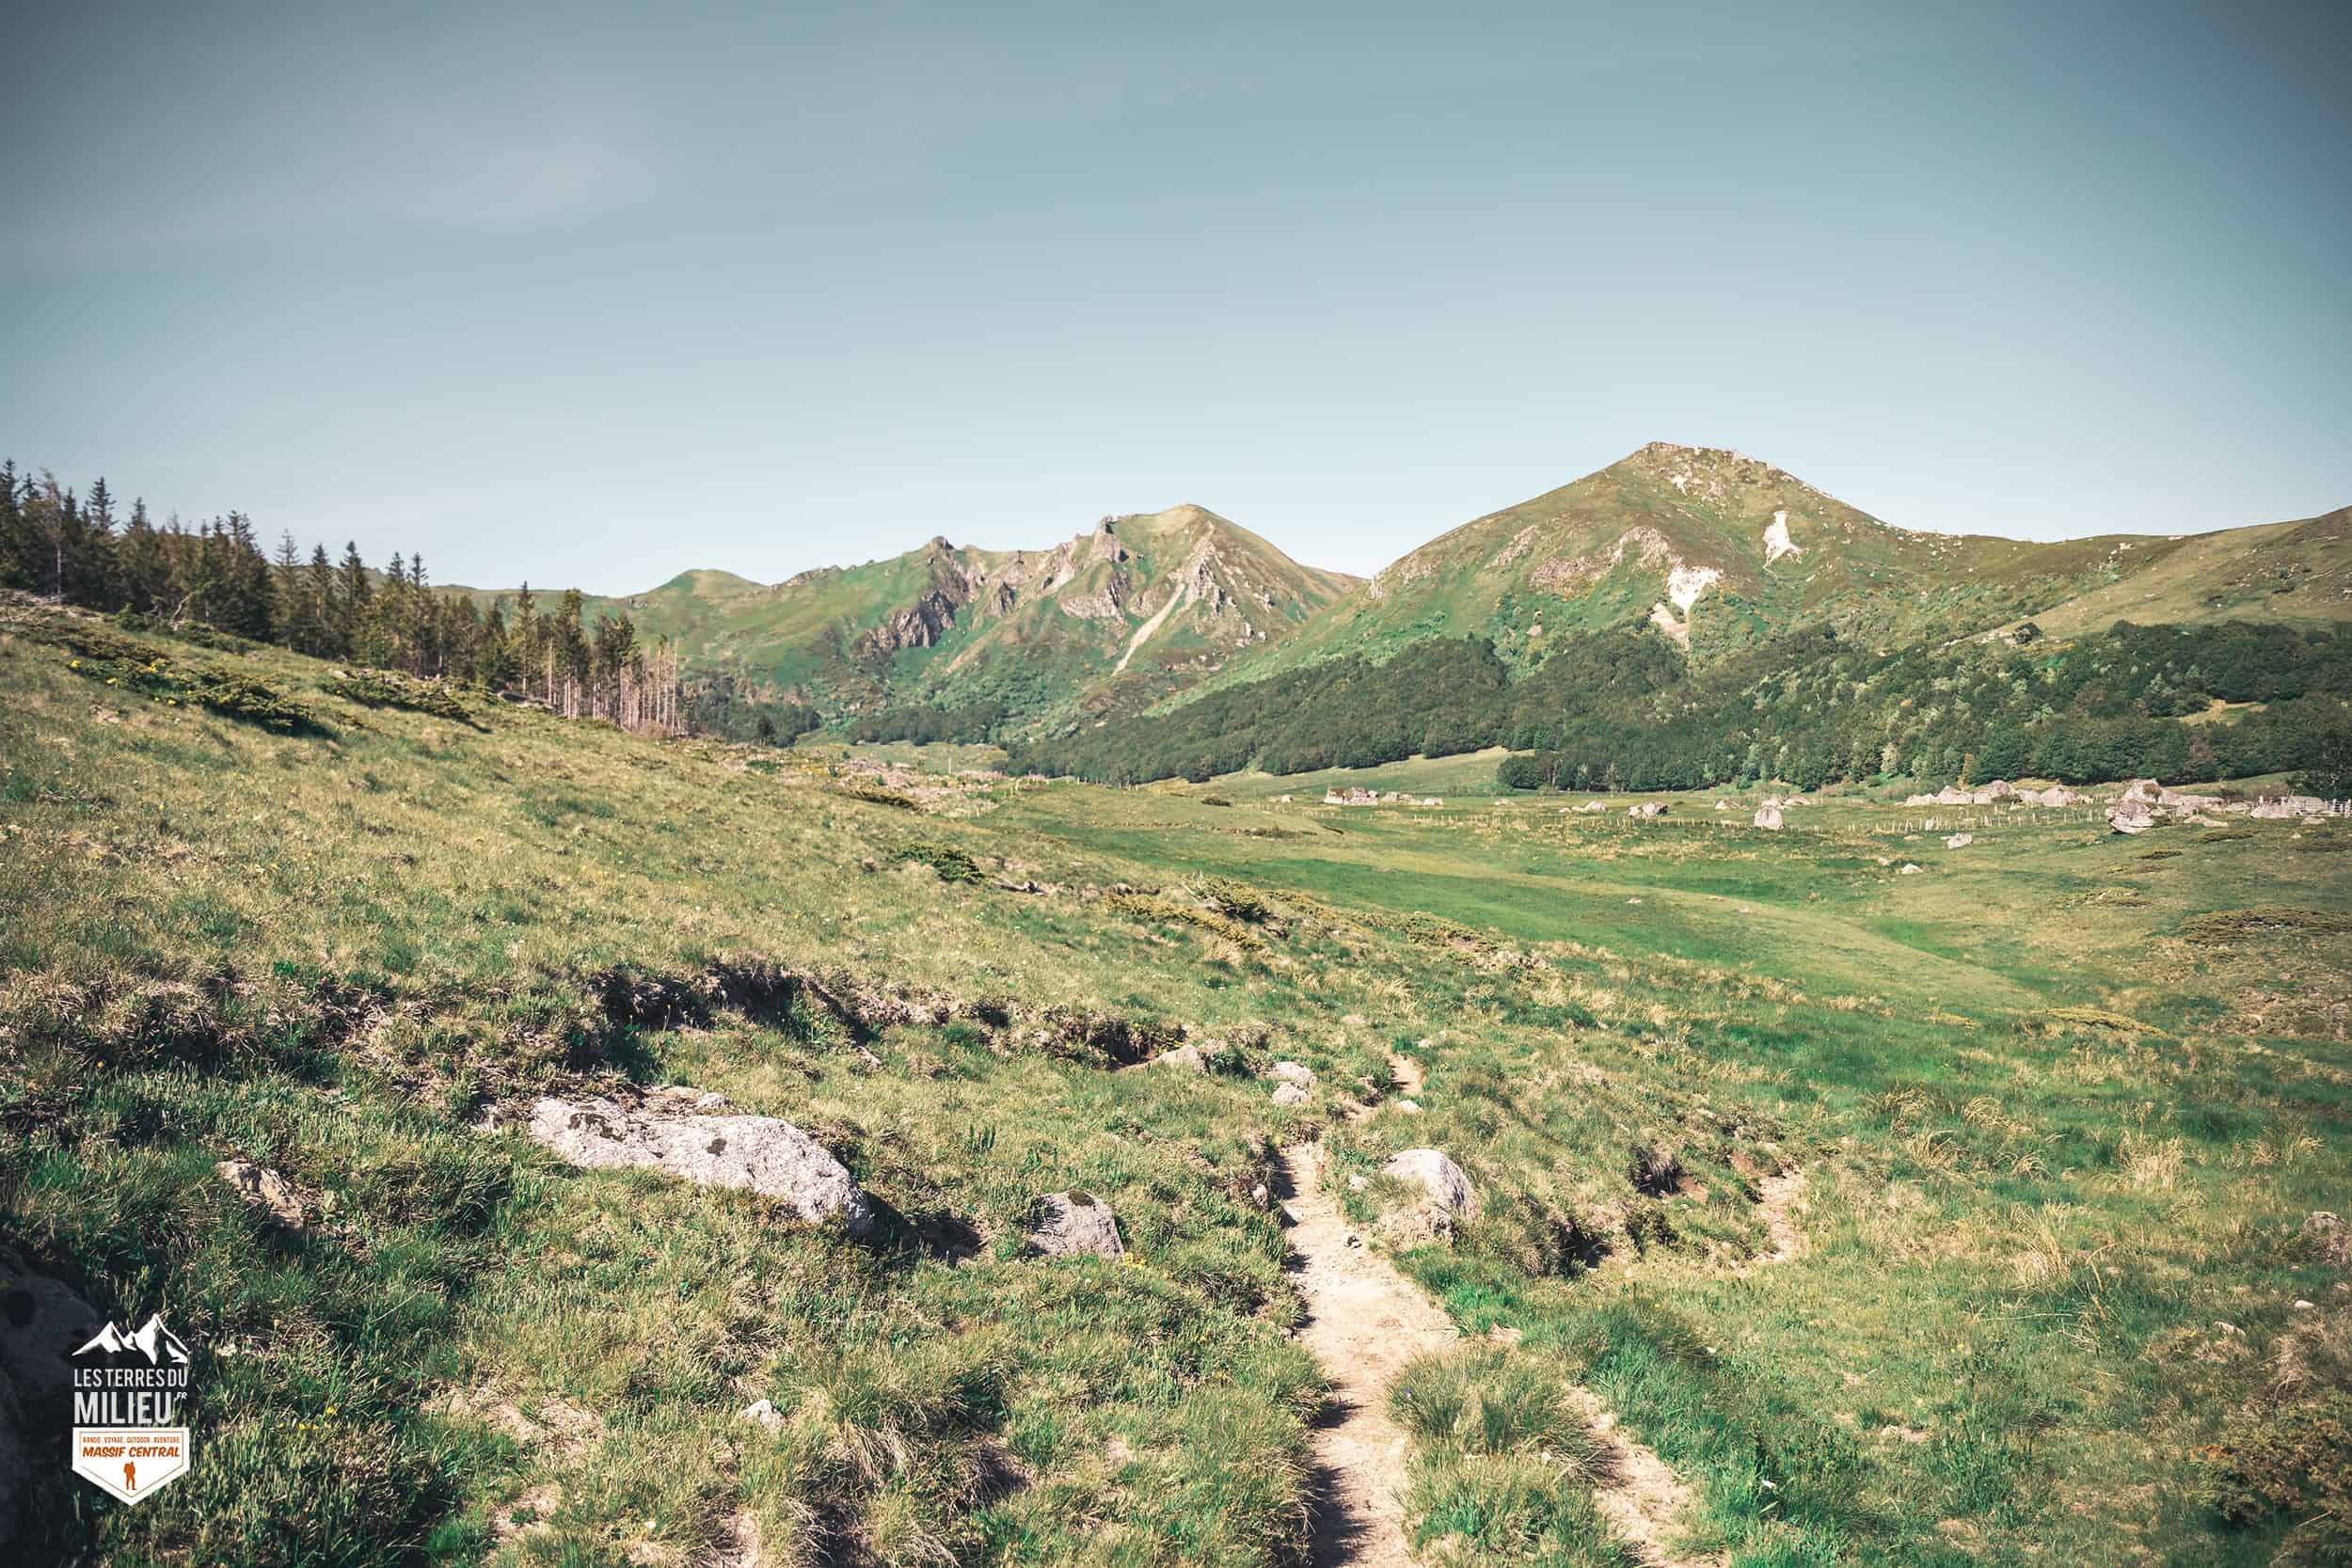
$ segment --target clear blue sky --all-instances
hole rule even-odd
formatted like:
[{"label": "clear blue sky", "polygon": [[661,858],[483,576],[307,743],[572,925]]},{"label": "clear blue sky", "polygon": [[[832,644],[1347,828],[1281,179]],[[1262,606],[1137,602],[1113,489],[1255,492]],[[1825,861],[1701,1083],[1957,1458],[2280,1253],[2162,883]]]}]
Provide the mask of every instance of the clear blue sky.
[{"label": "clear blue sky", "polygon": [[198,516],[237,506],[263,530],[423,554],[437,580],[640,589],[698,564],[760,577],[898,552],[935,532],[995,546],[1047,544],[1110,514],[1197,500],[1318,564],[1365,572],[1464,519],[1566,482],[1653,438],[1740,447],[1902,526],[2032,535],[2194,530],[2314,514],[2352,498],[2352,6],[1386,6],[733,7],[69,5],[14,10],[0,151],[11,219],[0,257],[0,452]]}]

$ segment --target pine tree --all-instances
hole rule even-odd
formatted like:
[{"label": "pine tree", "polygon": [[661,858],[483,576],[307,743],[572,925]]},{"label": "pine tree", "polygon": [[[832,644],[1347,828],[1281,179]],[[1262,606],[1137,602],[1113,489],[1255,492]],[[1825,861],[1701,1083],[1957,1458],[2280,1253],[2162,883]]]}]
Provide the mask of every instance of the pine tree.
[{"label": "pine tree", "polygon": [[151,524],[143,499],[135,499],[131,516],[116,547],[119,606],[146,614],[153,614],[168,585],[170,567],[165,541]]},{"label": "pine tree", "polygon": [[278,613],[278,639],[298,652],[315,657],[324,653],[322,628],[298,545],[290,531],[282,531],[273,562],[272,582]]},{"label": "pine tree", "polygon": [[0,587],[32,591],[38,584],[36,559],[37,540],[24,504],[30,499],[29,479],[21,479],[12,459],[0,464]]},{"label": "pine tree", "polygon": [[337,611],[337,579],[334,567],[323,543],[314,544],[306,571],[307,582],[305,591],[315,626],[322,657],[342,657],[348,656],[348,644],[343,637]]},{"label": "pine tree", "polygon": [[334,614],[334,633],[341,657],[359,660],[366,634],[366,624],[373,591],[368,573],[355,542],[347,542],[340,570]]}]

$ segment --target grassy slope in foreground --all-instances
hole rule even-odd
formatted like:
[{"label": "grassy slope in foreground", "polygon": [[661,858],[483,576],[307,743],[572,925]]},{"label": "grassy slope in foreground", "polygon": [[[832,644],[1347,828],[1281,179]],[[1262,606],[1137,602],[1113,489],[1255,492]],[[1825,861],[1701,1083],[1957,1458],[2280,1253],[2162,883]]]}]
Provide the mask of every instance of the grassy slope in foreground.
[{"label": "grassy slope in foreground", "polygon": [[[791,755],[651,742],[498,707],[470,727],[320,697],[321,666],[269,653],[241,662],[314,705],[333,735],[283,738],[107,689],[41,643],[1,640],[0,1227],[79,1277],[103,1311],[165,1307],[199,1349],[198,1467],[140,1509],[42,1513],[53,1538],[92,1561],[691,1560],[755,1532],[771,1560],[1276,1563],[1295,1546],[1313,1369],[1282,1334],[1296,1313],[1275,1219],[1250,1200],[1278,1147],[1324,1130],[1343,1174],[1419,1144],[1451,1149],[1488,1204],[1458,1243],[1406,1258],[1467,1328],[1518,1327],[1504,1360],[1533,1382],[1583,1380],[1694,1482],[1697,1532],[1744,1562],[2261,1562],[2279,1529],[2217,1530],[2198,1451],[2316,1324],[2295,1301],[2336,1302],[2337,1275],[2296,1238],[2344,1183],[2345,843],[2291,824],[2121,841],[2069,820],[2018,818],[1951,852],[1865,806],[1826,808],[1788,833],[1570,818],[1517,805],[1407,815],[1210,804],[1172,793],[976,783],[930,816],[856,799]],[[620,1074],[698,1085],[816,1131],[906,1223],[870,1246],[780,1230],[760,1202],[631,1174],[570,1172],[517,1138],[472,1132],[482,1102]],[[1518,1560],[1525,1526],[1559,1562],[1611,1562],[1580,1479],[1499,1423],[1496,1452],[1431,1448],[1415,1506],[1466,1564]],[[822,972],[872,1002],[862,1035],[804,1007],[666,1030],[614,1015],[601,974],[676,978],[756,960]],[[1253,1080],[1107,1071],[1101,1041],[1156,1022],[1307,1062],[1321,1077],[1312,1103],[1285,1112]],[[1031,1198],[1068,1186],[1102,1194],[1122,1217],[1130,1261],[1040,1264],[1014,1256]],[[210,1175],[232,1152],[264,1161],[335,1204],[307,1236],[271,1233]],[[1755,1183],[1784,1164],[1808,1172],[1804,1256],[1741,1277],[1731,1267],[1769,1248]],[[1376,1093],[1397,1048],[1422,1062],[1421,1107],[1338,1121],[1337,1095]],[[1184,886],[1203,875],[1248,880],[1273,904],[1269,927],[1220,924]],[[2254,941],[2182,933],[2199,912],[2265,905],[2312,912]],[[898,856],[969,854],[982,879],[954,883]],[[1628,1182],[1669,1152],[1684,1175],[1657,1196]],[[763,1396],[787,1415],[772,1433],[735,1416]]]}]

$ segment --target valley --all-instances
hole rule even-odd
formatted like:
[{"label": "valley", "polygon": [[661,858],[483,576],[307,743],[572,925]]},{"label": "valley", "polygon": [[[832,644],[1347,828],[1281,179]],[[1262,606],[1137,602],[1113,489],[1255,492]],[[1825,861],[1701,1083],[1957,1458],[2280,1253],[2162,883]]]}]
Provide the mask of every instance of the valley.
[{"label": "valley", "polygon": [[[0,623],[0,1228],[18,1276],[59,1282],[102,1313],[158,1303],[195,1353],[196,1466],[139,1509],[92,1512],[44,1481],[14,1497],[27,1551],[123,1561],[773,1563],[2249,1563],[2325,1560],[2339,1547],[2329,1413],[2352,1394],[2344,1336],[2352,821],[2229,816],[2226,797],[2284,793],[2279,778],[2198,784],[2217,821],[2111,832],[2104,808],[1906,807],[1907,782],[1812,792],[1775,832],[1749,819],[1790,785],[1606,797],[1510,788],[1501,752],[1126,788],[1007,774],[981,747],[762,746],[628,733],[453,688],[428,712],[278,648],[225,652],[20,604]],[[860,1227],[664,1166],[585,1166],[535,1129],[596,1101],[628,1115],[786,1121],[864,1195]],[[1317,1268],[1362,1268],[1390,1306],[1338,1321]],[[1331,786],[1407,791],[1443,805],[1324,806]],[[238,1161],[270,1173],[271,1207],[215,1171]],[[1345,1408],[1378,1417],[1351,1449]]]}]

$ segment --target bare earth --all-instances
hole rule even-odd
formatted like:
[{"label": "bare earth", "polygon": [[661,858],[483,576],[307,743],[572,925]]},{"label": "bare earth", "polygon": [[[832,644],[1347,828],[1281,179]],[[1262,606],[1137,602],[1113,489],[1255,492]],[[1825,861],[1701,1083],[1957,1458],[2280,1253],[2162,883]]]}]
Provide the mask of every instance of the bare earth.
[{"label": "bare earth", "polygon": [[[1402,1497],[1411,1447],[1409,1435],[1387,1414],[1391,1385],[1408,1361],[1459,1343],[1452,1320],[1353,1229],[1324,1185],[1318,1148],[1299,1145],[1283,1153],[1288,1193],[1283,1206],[1298,1284],[1310,1315],[1298,1337],[1335,1383],[1331,1405],[1317,1433],[1312,1562],[1316,1568],[1409,1568],[1414,1560],[1406,1543]],[[1715,1568],[1721,1558],[1671,1555],[1664,1544],[1682,1533],[1692,1490],[1658,1454],[1616,1428],[1615,1416],[1590,1391],[1575,1387],[1571,1395],[1606,1455],[1594,1499],[1617,1534],[1661,1568]],[[1795,1197],[1797,1177],[1783,1191],[1783,1206]]]},{"label": "bare earth", "polygon": [[1789,1261],[1804,1254],[1807,1240],[1796,1218],[1803,1206],[1807,1177],[1800,1167],[1766,1179],[1759,1183],[1759,1205],[1772,1244],[1771,1252],[1733,1270],[1734,1274],[1744,1276],[1760,1268]]},{"label": "bare earth", "polygon": [[1314,1148],[1299,1146],[1284,1152],[1291,1195],[1284,1206],[1297,1259],[1296,1277],[1311,1317],[1298,1337],[1335,1382],[1331,1410],[1318,1432],[1313,1563],[1318,1567],[1407,1568],[1413,1560],[1405,1537],[1402,1499],[1411,1440],[1388,1416],[1388,1389],[1398,1371],[1411,1359],[1458,1343],[1458,1334],[1445,1314],[1355,1233],[1321,1183],[1322,1169]]},{"label": "bare earth", "polygon": [[1619,1536],[1633,1545],[1645,1560],[1664,1568],[1721,1568],[1724,1559],[1714,1555],[1680,1556],[1667,1552],[1664,1544],[1684,1532],[1684,1516],[1692,1500],[1690,1487],[1656,1452],[1616,1429],[1615,1415],[1586,1388],[1571,1387],[1571,1399],[1602,1448],[1604,1471],[1593,1494],[1596,1505]]}]

